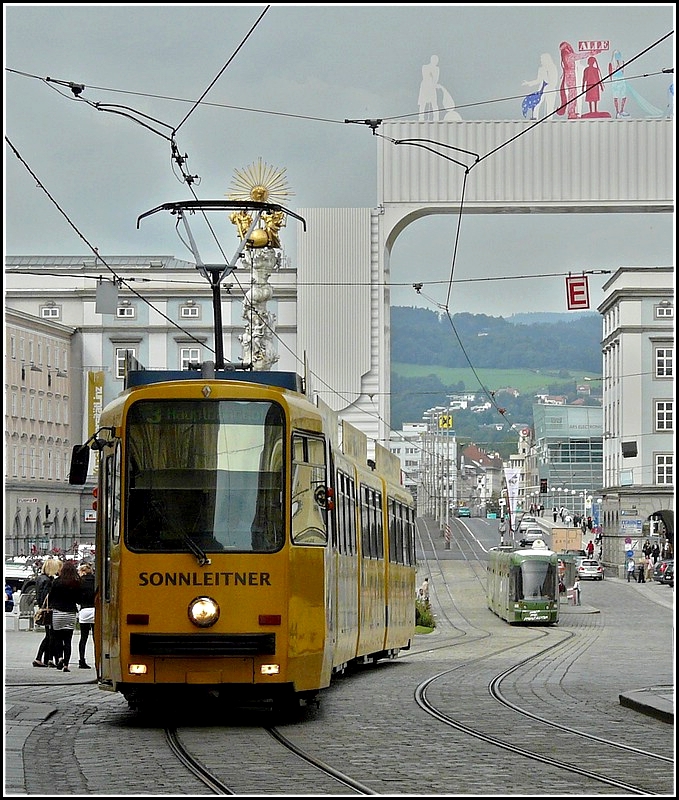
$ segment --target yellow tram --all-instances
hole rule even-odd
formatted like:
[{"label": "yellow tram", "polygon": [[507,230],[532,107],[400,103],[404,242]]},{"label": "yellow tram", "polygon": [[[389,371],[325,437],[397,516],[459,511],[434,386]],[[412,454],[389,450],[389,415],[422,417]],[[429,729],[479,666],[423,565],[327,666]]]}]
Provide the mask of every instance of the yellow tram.
[{"label": "yellow tram", "polygon": [[238,702],[260,701],[296,704],[314,699],[335,674],[352,664],[392,657],[409,646],[415,630],[414,500],[401,484],[399,459],[377,444],[374,461],[368,461],[366,436],[345,422],[340,431],[333,413],[312,403],[302,390],[302,381],[295,373],[217,371],[206,368],[177,372],[129,371],[124,391],[102,411],[99,430],[84,445],[74,447],[70,483],[86,483],[90,448],[98,453],[95,650],[98,684],[103,689],[121,692],[133,708],[194,692]]}]

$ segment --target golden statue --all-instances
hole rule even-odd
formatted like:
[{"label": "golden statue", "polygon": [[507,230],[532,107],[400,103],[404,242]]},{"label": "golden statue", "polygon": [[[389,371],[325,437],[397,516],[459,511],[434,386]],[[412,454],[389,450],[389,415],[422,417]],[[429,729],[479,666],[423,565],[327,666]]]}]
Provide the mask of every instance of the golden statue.
[{"label": "golden statue", "polygon": [[[240,170],[235,170],[230,193],[226,196],[233,200],[251,200],[257,202],[270,202],[278,204],[284,201],[293,194],[289,190],[285,176],[285,168],[278,169],[268,165],[259,158],[258,162]],[[266,247],[281,248],[279,236],[280,228],[285,226],[286,216],[283,211],[274,211],[269,213],[265,212],[260,216],[263,226],[253,230],[248,244],[252,247]],[[231,222],[237,226],[239,238],[244,239],[252,222],[252,215],[245,211],[237,211],[230,215]]]},{"label": "golden statue", "polygon": [[240,239],[245,239],[245,238],[252,223],[252,217],[247,211],[236,211],[231,214],[230,217],[231,222],[237,227],[238,235]]},{"label": "golden statue", "polygon": [[276,248],[281,248],[281,244],[278,235],[280,228],[285,226],[286,220],[284,212],[280,211],[275,211],[271,213],[263,213],[262,217],[267,235],[269,246]]}]

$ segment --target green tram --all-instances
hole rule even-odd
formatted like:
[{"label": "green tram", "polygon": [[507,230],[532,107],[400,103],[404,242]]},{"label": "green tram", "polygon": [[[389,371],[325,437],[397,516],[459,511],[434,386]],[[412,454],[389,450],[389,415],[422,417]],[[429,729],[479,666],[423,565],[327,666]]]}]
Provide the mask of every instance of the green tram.
[{"label": "green tram", "polygon": [[524,624],[528,623],[553,624],[558,623],[559,607],[558,578],[558,561],[557,554],[549,550],[542,540],[538,540],[530,547],[521,549],[505,546],[494,548],[489,551],[487,590],[488,607],[497,615],[511,624]]}]

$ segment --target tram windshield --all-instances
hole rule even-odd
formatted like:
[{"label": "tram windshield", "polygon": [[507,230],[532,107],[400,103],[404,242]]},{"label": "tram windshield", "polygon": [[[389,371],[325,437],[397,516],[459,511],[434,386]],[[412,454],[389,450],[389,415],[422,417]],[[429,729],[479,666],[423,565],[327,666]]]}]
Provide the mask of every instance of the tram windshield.
[{"label": "tram windshield", "polygon": [[131,406],[127,419],[127,437],[126,544],[130,549],[147,552],[190,551],[197,555],[219,551],[274,552],[284,543],[283,518],[283,449],[284,413],[280,406],[271,402],[226,400],[210,401],[143,400]]},{"label": "tram windshield", "polygon": [[515,595],[514,600],[554,600],[557,595],[556,565],[546,560],[528,560],[513,568]]}]

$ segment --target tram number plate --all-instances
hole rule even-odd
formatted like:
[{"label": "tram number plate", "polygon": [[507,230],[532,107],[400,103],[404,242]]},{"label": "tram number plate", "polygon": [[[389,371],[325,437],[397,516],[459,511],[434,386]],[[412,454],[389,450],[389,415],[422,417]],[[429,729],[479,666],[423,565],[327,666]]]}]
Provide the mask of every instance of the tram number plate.
[{"label": "tram number plate", "polygon": [[544,611],[529,611],[526,619],[535,620],[548,620],[549,616],[548,612]]}]

